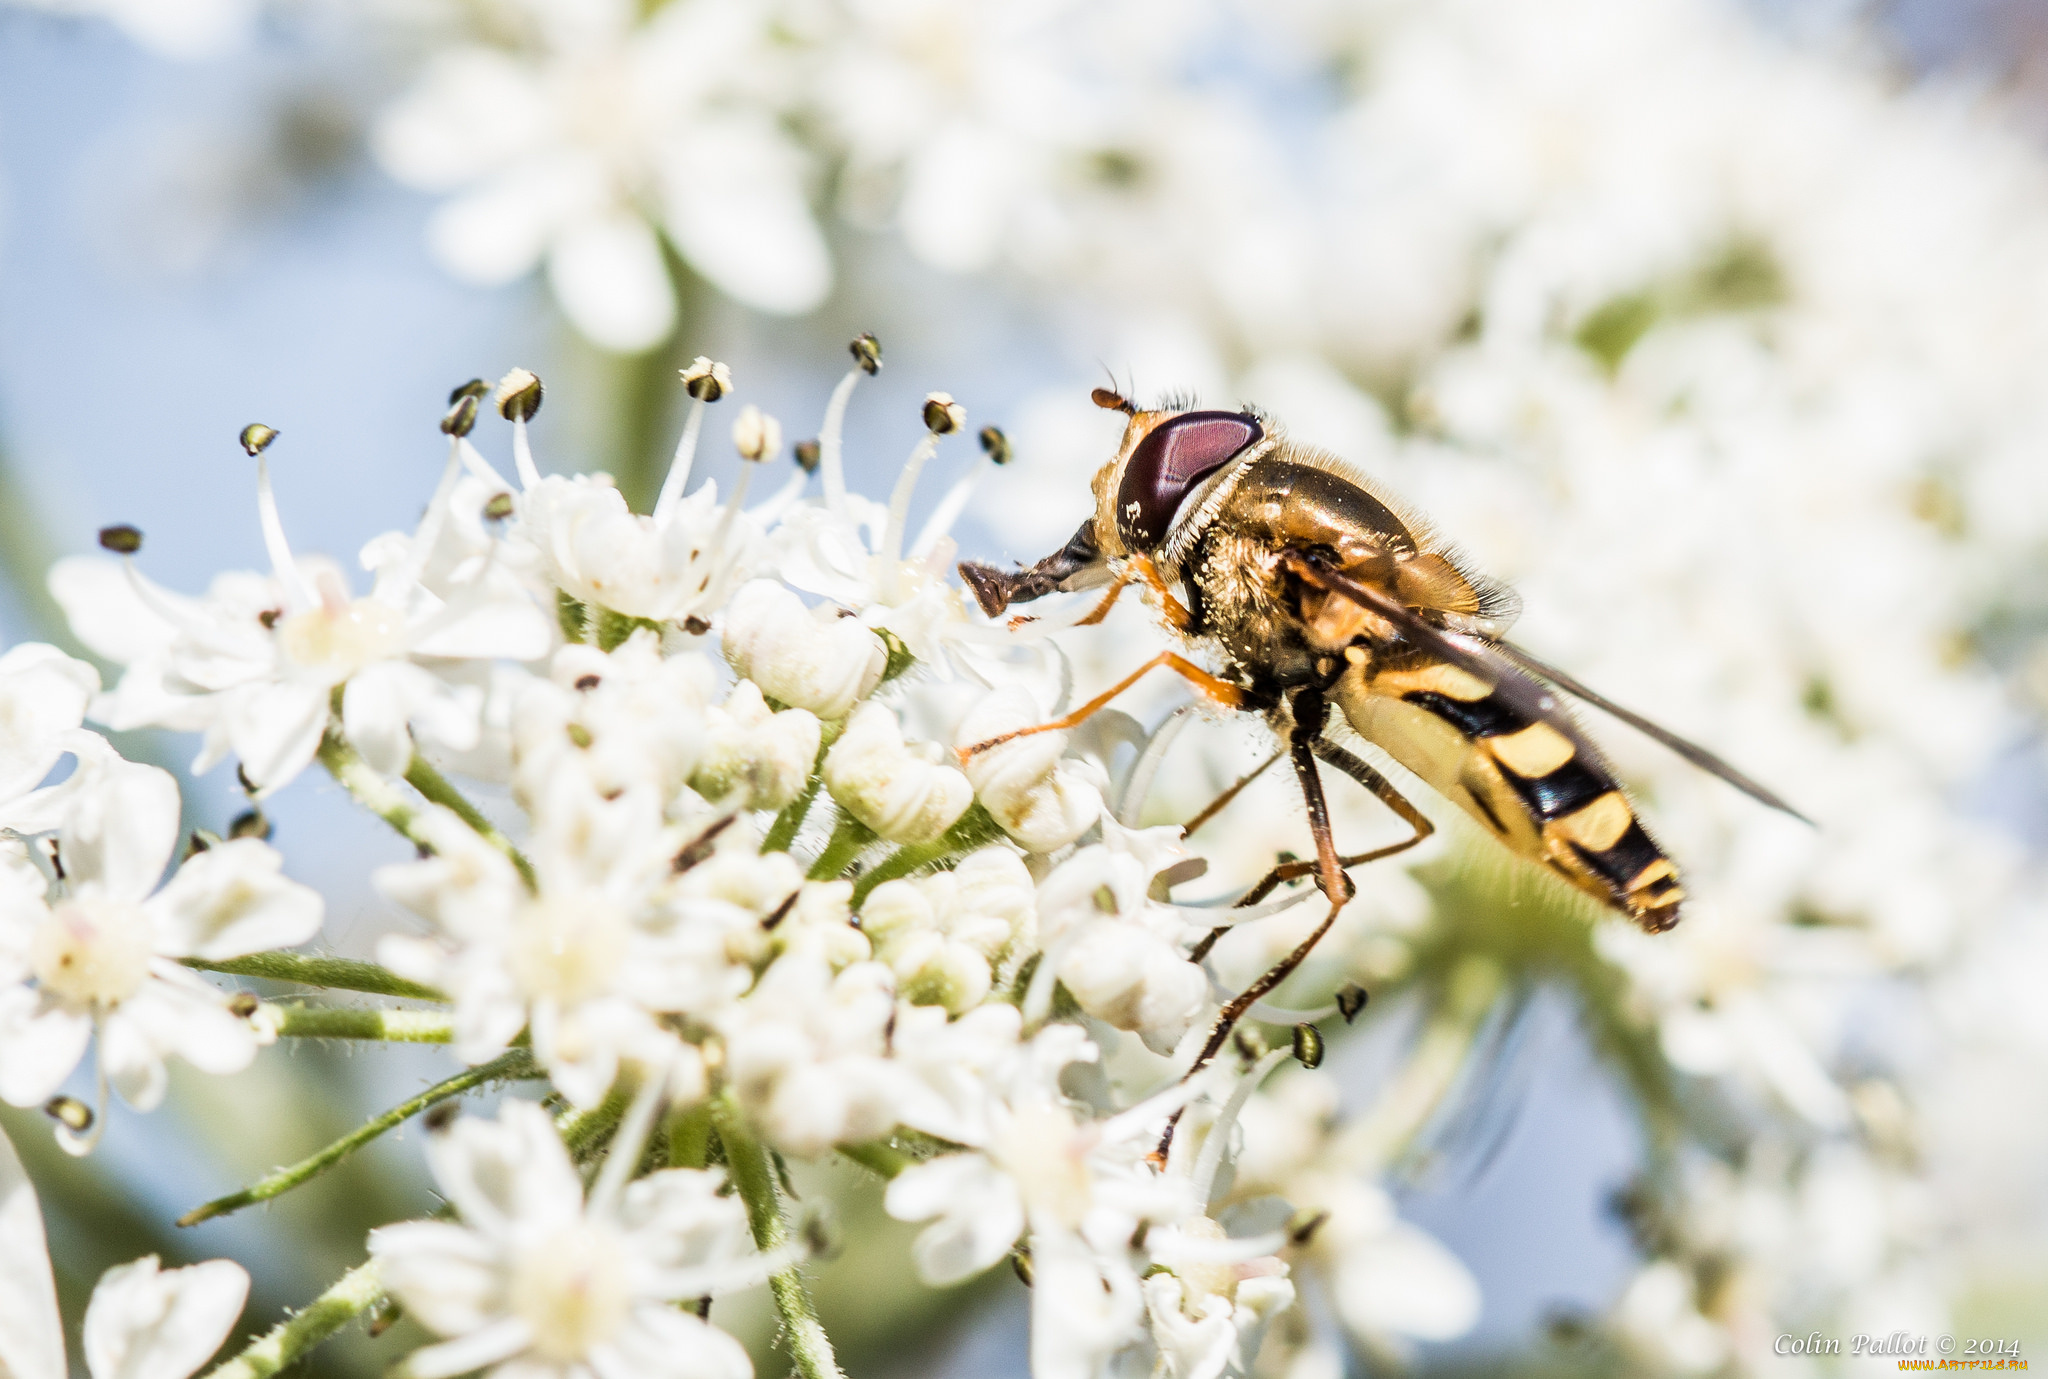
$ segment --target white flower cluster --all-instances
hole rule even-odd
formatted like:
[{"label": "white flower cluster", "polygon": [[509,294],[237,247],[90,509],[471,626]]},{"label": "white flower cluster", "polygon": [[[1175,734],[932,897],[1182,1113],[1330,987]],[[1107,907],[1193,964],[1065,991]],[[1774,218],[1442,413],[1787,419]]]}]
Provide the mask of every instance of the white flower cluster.
[{"label": "white flower cluster", "polygon": [[[162,771],[121,761],[79,719],[197,733],[200,772],[232,755],[253,801],[317,763],[418,848],[375,880],[419,924],[378,944],[383,973],[368,989],[443,999],[439,1036],[472,1068],[528,1066],[559,1100],[560,1123],[516,1100],[494,1121],[439,1122],[428,1153],[455,1218],[381,1227],[370,1240],[380,1286],[441,1339],[407,1363],[423,1379],[486,1367],[726,1377],[748,1371],[738,1343],[673,1305],[775,1280],[777,1304],[795,1307],[805,1246],[783,1231],[769,1155],[848,1154],[891,1175],[889,1210],[928,1225],[915,1250],[925,1280],[951,1284],[1013,1256],[1035,1282],[1034,1372],[1058,1379],[1134,1364],[1201,1379],[1247,1372],[1271,1321],[1294,1302],[1289,1262],[1306,1243],[1221,1193],[1246,1097],[1282,1059],[1247,1032],[1237,1054],[1186,1077],[1223,994],[1191,954],[1216,914],[1169,900],[1190,861],[1176,828],[1126,828],[1105,805],[1129,785],[1130,755],[1082,734],[1032,733],[971,756],[955,749],[1044,721],[1061,695],[1036,649],[976,613],[950,575],[947,515],[909,544],[904,521],[919,470],[966,416],[944,393],[925,400],[922,431],[888,506],[844,491],[841,428],[850,395],[881,349],[862,336],[818,440],[819,496],[804,465],[764,503],[744,498],[779,429],[750,408],[734,424],[740,482],[688,487],[707,410],[734,386],[726,367],[702,359],[682,375],[693,400],[673,469],[651,515],[631,514],[604,476],[543,476],[528,441],[542,386],[524,370],[452,394],[447,464],[417,530],[373,539],[361,553],[370,591],[291,548],[268,481],[273,431],[245,430],[272,569],[221,576],[202,598],[159,588],[139,570],[140,532],[109,528],[103,555],[60,562],[50,582],[83,639],[127,670],[112,690],[48,648],[20,648],[0,664],[15,727],[17,924],[16,1018],[0,1039],[0,1091],[27,1105],[50,1097],[97,1020],[107,1074],[139,1106],[160,1098],[165,1052],[218,1072],[245,1064],[259,1039],[313,1033],[305,1007],[225,996],[172,959],[321,983],[321,959],[267,953],[261,969],[229,960],[313,937],[321,909],[253,836],[212,843],[151,895],[176,831],[176,792]],[[470,440],[486,407],[511,422],[509,479]],[[515,817],[491,819],[442,769],[506,788]],[[799,1367],[828,1366],[799,1313],[784,1311]],[[1444,1334],[1445,1322],[1378,1313],[1373,1324],[1395,1336]],[[80,764],[62,784],[32,790],[64,750]],[[1372,1239],[1377,1198],[1343,1238]]]}]

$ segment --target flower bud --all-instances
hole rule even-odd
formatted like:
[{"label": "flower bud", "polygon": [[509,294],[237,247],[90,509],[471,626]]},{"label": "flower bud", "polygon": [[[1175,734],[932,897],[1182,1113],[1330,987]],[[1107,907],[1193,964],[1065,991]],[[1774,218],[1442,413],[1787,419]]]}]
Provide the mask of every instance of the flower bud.
[{"label": "flower bud", "polygon": [[274,428],[258,423],[251,423],[243,428],[239,434],[239,442],[249,457],[254,457],[267,448],[275,439],[278,434]]},{"label": "flower bud", "polygon": [[[1074,841],[1100,818],[1103,801],[1098,788],[1087,780],[1082,763],[1064,760],[1068,735],[1049,731],[1018,738],[970,757],[964,767],[980,801],[1003,830],[1032,853],[1048,853]],[[1042,717],[1028,693],[1015,686],[989,693],[967,713],[955,734],[955,744],[963,747],[1039,723]]]},{"label": "flower bud", "polygon": [[821,619],[792,591],[774,580],[756,580],[742,587],[726,610],[723,632],[724,655],[737,673],[760,686],[762,692],[784,704],[809,710],[822,719],[841,719],[879,684],[887,663],[887,647],[873,632],[855,619],[837,617],[828,608]]},{"label": "flower bud", "polygon": [[945,392],[934,392],[927,395],[923,407],[923,421],[928,430],[938,435],[950,434],[963,429],[966,423],[966,410]]},{"label": "flower bud", "polygon": [[514,368],[499,381],[495,396],[496,407],[505,420],[530,421],[540,409],[543,398],[543,385],[536,375],[524,368]]},{"label": "flower bud", "polygon": [[728,366],[699,355],[688,367],[679,372],[687,393],[691,398],[708,403],[715,402],[731,391],[732,382]]},{"label": "flower bud", "polygon": [[821,727],[816,716],[801,708],[775,712],[766,704],[759,686],[749,679],[738,682],[722,706],[708,713],[709,729],[707,745],[688,783],[707,799],[720,800],[736,788],[743,789],[750,808],[781,809],[801,795],[813,771],[821,739]]},{"label": "flower bud", "polygon": [[981,448],[994,464],[1007,465],[1012,457],[1011,447],[1004,432],[997,427],[990,425],[982,428],[979,433],[979,441]]},{"label": "flower bud", "polygon": [[881,367],[881,347],[877,338],[872,333],[864,333],[851,342],[849,349],[857,365],[862,371],[871,376],[877,375]]},{"label": "flower bud", "polygon": [[445,434],[457,437],[467,436],[473,430],[477,417],[479,405],[477,395],[458,391],[457,399],[440,422],[440,430]]},{"label": "flower bud", "polygon": [[781,448],[781,428],[778,421],[752,404],[748,404],[740,411],[732,431],[735,446],[743,459],[756,462],[763,461]]},{"label": "flower bud", "polygon": [[827,788],[839,805],[880,836],[895,843],[918,845],[935,841],[960,818],[974,798],[971,785],[957,769],[922,756],[904,743],[895,713],[883,704],[867,704],[851,717],[842,735],[827,754],[823,774]]},{"label": "flower bud", "polygon": [[99,545],[107,551],[122,555],[132,555],[140,551],[143,541],[143,535],[140,530],[130,525],[122,524],[99,529],[98,536]]},{"label": "flower bud", "polygon": [[793,458],[795,463],[808,474],[817,472],[821,461],[821,445],[817,438],[796,442],[793,448]]}]

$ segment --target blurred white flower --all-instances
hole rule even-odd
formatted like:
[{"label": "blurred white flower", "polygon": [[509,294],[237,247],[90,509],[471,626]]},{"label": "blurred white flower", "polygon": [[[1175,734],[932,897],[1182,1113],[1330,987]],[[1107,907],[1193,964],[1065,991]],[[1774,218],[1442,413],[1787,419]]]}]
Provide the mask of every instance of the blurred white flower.
[{"label": "blurred white flower", "polygon": [[521,26],[533,42],[508,49],[470,42],[435,54],[417,83],[379,122],[374,142],[378,158],[396,178],[424,190],[458,193],[435,212],[427,238],[437,257],[460,278],[479,283],[507,283],[544,263],[558,303],[580,331],[605,349],[634,353],[666,340],[677,318],[663,241],[708,280],[747,305],[778,313],[803,313],[820,303],[832,283],[829,256],[806,199],[809,158],[772,116],[792,76],[772,6],[695,0],[664,6],[644,21],[636,6],[607,3],[533,5]]},{"label": "blurred white flower", "polygon": [[585,1200],[584,1184],[544,1111],[530,1102],[506,1101],[494,1122],[465,1117],[428,1141],[427,1155],[440,1191],[460,1221],[416,1221],[381,1227],[370,1234],[369,1249],[385,1285],[408,1313],[444,1340],[415,1352],[405,1363],[408,1374],[433,1379],[484,1369],[491,1374],[632,1374],[674,1379],[751,1379],[751,1364],[739,1342],[676,1304],[761,1282],[767,1271],[753,1250],[741,1201],[720,1193],[720,1173],[668,1168],[632,1182],[614,1197]]},{"label": "blurred white flower", "polygon": [[[94,1379],[186,1379],[205,1365],[231,1333],[246,1303],[250,1280],[241,1266],[227,1259],[163,1271],[154,1255],[108,1269],[96,1284],[86,1310],[82,1334],[86,1372]],[[64,1379],[68,1375],[62,1326],[40,1207],[32,1184],[6,1135],[0,1132],[0,1371],[15,1379]]]},{"label": "blurred white flower", "polygon": [[184,956],[217,960],[303,943],[320,930],[324,906],[317,892],[281,876],[281,857],[265,843],[249,838],[220,843],[187,859],[159,890],[158,882],[178,840],[180,807],[176,782],[162,769],[122,761],[98,736],[78,731],[66,743],[79,762],[69,779],[14,804],[0,822],[22,834],[54,833],[61,878],[48,887],[17,844],[0,874],[0,1098],[24,1107],[45,1102],[83,1058],[89,1039],[98,1031],[100,1069],[124,1099],[141,1111],[155,1108],[166,1091],[165,1059],[174,1054],[212,1074],[234,1073],[250,1064],[260,1040],[248,1021],[230,1012],[225,994],[176,961]]}]

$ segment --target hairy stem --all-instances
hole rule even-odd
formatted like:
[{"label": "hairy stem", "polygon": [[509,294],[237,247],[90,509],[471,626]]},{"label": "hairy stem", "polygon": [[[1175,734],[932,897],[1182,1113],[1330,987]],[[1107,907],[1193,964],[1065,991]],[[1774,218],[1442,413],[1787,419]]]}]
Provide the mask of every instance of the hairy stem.
[{"label": "hairy stem", "polygon": [[420,1111],[495,1080],[528,1079],[545,1076],[525,1048],[518,1048],[442,1082],[372,1118],[356,1130],[296,1164],[281,1169],[242,1190],[203,1204],[177,1219],[180,1226],[190,1226],[278,1196],[306,1182]]},{"label": "hairy stem", "polygon": [[447,1003],[450,997],[437,989],[405,979],[378,965],[355,960],[277,952],[264,952],[218,961],[195,958],[181,959],[182,964],[196,970],[396,997]]},{"label": "hairy stem", "polygon": [[361,804],[418,847],[431,851],[431,846],[419,831],[420,811],[413,801],[388,778],[370,766],[340,732],[338,726],[330,726],[320,746],[318,759],[334,778]]},{"label": "hairy stem", "polygon": [[368,1261],[347,1273],[305,1309],[293,1315],[244,1349],[240,1354],[212,1370],[206,1379],[266,1379],[293,1363],[354,1318],[372,1307],[384,1296],[374,1261]]},{"label": "hairy stem", "polygon": [[857,907],[875,887],[886,881],[911,875],[927,867],[991,844],[1003,836],[1001,828],[977,800],[944,835],[928,844],[900,847],[856,880],[853,903]]},{"label": "hairy stem", "polygon": [[[758,1250],[772,1254],[786,1249],[788,1233],[778,1197],[774,1167],[766,1148],[750,1134],[735,1095],[727,1088],[712,1103],[712,1122],[724,1149],[729,1177],[746,1207],[750,1228]],[[792,1263],[770,1277],[770,1290],[784,1329],[786,1342],[797,1373],[808,1379],[843,1379],[829,1339],[819,1321],[798,1267]]]},{"label": "hairy stem", "polygon": [[531,863],[510,840],[430,763],[422,756],[415,752],[405,774],[405,780],[430,802],[444,806],[456,814],[486,842],[506,856],[516,868],[530,893],[537,891],[537,882]]},{"label": "hairy stem", "polygon": [[442,1012],[314,1006],[266,1003],[265,1009],[277,1018],[276,1033],[281,1037],[343,1039],[415,1043],[450,1043],[454,1035],[454,1019]]},{"label": "hairy stem", "polygon": [[876,839],[874,832],[849,813],[842,813],[826,846],[807,871],[807,880],[828,880],[838,878],[855,859],[861,851]]}]

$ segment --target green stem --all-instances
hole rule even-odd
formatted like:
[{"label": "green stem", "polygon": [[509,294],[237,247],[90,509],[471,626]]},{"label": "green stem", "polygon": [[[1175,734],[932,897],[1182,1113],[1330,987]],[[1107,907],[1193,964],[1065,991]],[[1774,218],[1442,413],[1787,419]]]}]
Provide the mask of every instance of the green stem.
[{"label": "green stem", "polygon": [[359,803],[384,820],[396,831],[422,849],[431,852],[432,846],[419,830],[420,811],[410,798],[386,777],[368,765],[341,733],[338,726],[331,726],[322,741],[318,757],[323,766]]},{"label": "green stem", "polygon": [[702,1103],[674,1113],[670,1118],[667,1129],[669,1163],[671,1167],[702,1169],[709,1163],[712,1128],[711,1107],[707,1104]]},{"label": "green stem", "polygon": [[253,1342],[238,1355],[211,1371],[206,1379],[266,1379],[293,1363],[352,1319],[374,1306],[384,1295],[373,1259],[348,1272],[310,1305]]},{"label": "green stem", "polygon": [[529,1079],[546,1075],[533,1062],[529,1050],[518,1048],[439,1083],[376,1116],[357,1129],[296,1164],[283,1168],[239,1191],[201,1205],[177,1219],[178,1226],[190,1226],[278,1196],[306,1182],[407,1119],[430,1106],[496,1080]]},{"label": "green stem", "polygon": [[797,835],[821,788],[822,779],[814,774],[801,795],[777,814],[761,845],[761,852],[787,852]]},{"label": "green stem", "polygon": [[891,1180],[904,1170],[919,1162],[914,1157],[878,1140],[855,1144],[841,1144],[835,1147],[841,1155],[871,1170],[886,1180]]},{"label": "green stem", "polygon": [[194,958],[180,959],[184,966],[203,971],[297,983],[311,986],[446,1003],[450,998],[438,989],[404,979],[378,965],[354,960],[276,952],[265,952],[217,961]]},{"label": "green stem", "polygon": [[557,1129],[573,1162],[580,1165],[589,1163],[608,1146],[632,1101],[637,1084],[634,1079],[622,1077],[611,1088],[602,1102],[586,1110],[571,1110],[557,1119]]},{"label": "green stem", "polygon": [[828,880],[837,878],[878,835],[851,814],[842,812],[824,849],[808,870],[807,880]]},{"label": "green stem", "polygon": [[266,1004],[277,1017],[277,1035],[284,1037],[364,1040],[413,1043],[450,1043],[454,1034],[454,1018],[442,1012],[314,1006],[295,1004]]},{"label": "green stem", "polygon": [[[744,1115],[733,1092],[728,1088],[711,1102],[712,1123],[723,1146],[729,1177],[745,1206],[753,1239],[762,1253],[778,1253],[787,1247],[788,1234],[777,1193],[774,1168],[766,1149],[746,1128]],[[842,1379],[829,1338],[818,1320],[799,1268],[793,1262],[770,1277],[770,1291],[785,1328],[785,1337],[796,1372],[806,1379]]]},{"label": "green stem", "polygon": [[506,856],[518,871],[530,894],[537,891],[537,881],[531,864],[514,844],[425,758],[415,752],[405,774],[405,780],[430,802],[446,807],[456,814],[485,841]]},{"label": "green stem", "polygon": [[928,844],[900,847],[856,880],[852,904],[857,908],[874,888],[886,881],[911,875],[929,866],[992,844],[1004,836],[1000,827],[977,800],[944,835]]}]

